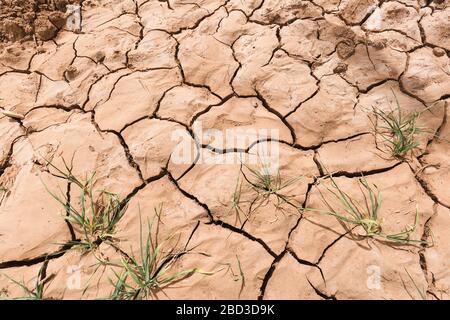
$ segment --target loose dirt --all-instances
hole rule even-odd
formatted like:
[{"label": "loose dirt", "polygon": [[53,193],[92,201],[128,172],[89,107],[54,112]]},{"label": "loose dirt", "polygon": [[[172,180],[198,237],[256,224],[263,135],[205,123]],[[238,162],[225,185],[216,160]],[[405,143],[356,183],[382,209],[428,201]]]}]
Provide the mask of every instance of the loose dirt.
[{"label": "loose dirt", "polygon": [[58,31],[63,28],[66,22],[66,5],[79,2],[76,0],[3,0],[0,3],[0,42],[24,40],[32,39],[34,37],[40,40],[46,41],[55,37]]}]

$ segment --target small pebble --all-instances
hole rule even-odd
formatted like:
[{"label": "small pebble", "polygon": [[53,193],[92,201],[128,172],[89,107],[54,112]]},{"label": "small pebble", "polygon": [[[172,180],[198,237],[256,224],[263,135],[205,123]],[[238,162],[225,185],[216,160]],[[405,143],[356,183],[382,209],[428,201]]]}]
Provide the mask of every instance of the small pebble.
[{"label": "small pebble", "polygon": [[97,63],[101,63],[105,60],[105,56],[106,57],[104,53],[100,51],[98,51],[95,55],[95,57],[94,57]]},{"label": "small pebble", "polygon": [[378,41],[372,41],[368,44],[375,49],[380,50],[386,47],[386,42],[382,40]]},{"label": "small pebble", "polygon": [[337,74],[346,72],[348,67],[347,64],[343,63],[338,63],[338,64],[333,70],[333,72]]},{"label": "small pebble", "polygon": [[436,46],[433,50],[433,54],[438,57],[441,57],[445,55],[446,53],[444,49],[437,47]]},{"label": "small pebble", "polygon": [[355,45],[353,41],[351,40],[345,40],[338,43],[336,49],[338,57],[344,60],[348,58],[354,54],[355,52]]},{"label": "small pebble", "polygon": [[71,65],[66,69],[67,78],[68,76],[69,80],[74,79],[76,77],[77,73],[77,68],[75,66]]}]

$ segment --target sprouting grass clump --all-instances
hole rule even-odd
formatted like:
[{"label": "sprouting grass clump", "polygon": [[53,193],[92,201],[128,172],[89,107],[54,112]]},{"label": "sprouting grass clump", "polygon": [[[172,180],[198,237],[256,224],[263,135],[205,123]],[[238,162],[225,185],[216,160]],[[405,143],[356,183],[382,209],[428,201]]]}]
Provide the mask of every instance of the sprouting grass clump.
[{"label": "sprouting grass clump", "polygon": [[104,190],[98,191],[94,189],[95,179],[95,173],[83,181],[73,175],[73,165],[69,165],[63,160],[65,168],[64,171],[49,163],[57,172],[56,176],[66,180],[78,189],[80,194],[77,205],[73,204],[63,192],[61,197],[55,194],[50,191],[49,192],[65,209],[66,215],[65,220],[73,226],[75,230],[81,234],[82,238],[78,241],[70,243],[76,247],[80,247],[87,251],[95,249],[100,243],[112,240],[116,225],[126,212],[127,207],[126,203],[122,202],[118,195]]},{"label": "sprouting grass clump", "polygon": [[407,225],[401,232],[393,234],[384,234],[379,215],[382,205],[382,199],[381,194],[376,186],[368,183],[364,177],[358,178],[358,184],[362,200],[359,201],[342,190],[330,174],[331,187],[326,186],[326,190],[329,195],[336,200],[339,206],[338,208],[332,206],[320,189],[318,189],[323,202],[329,210],[323,210],[308,208],[306,210],[316,212],[333,216],[346,225],[349,230],[353,227],[358,226],[362,227],[366,237],[370,237],[401,244],[419,243],[423,244],[427,242],[420,240],[416,240],[410,239],[411,234],[415,231],[418,224],[419,214],[417,209],[413,225]]},{"label": "sprouting grass clump", "polygon": [[390,156],[397,158],[404,158],[408,153],[420,146],[419,140],[422,135],[430,134],[429,130],[418,126],[418,120],[423,112],[429,109],[429,108],[419,112],[406,113],[402,110],[399,102],[394,92],[393,93],[396,103],[396,108],[389,111],[385,111],[374,107],[371,109],[375,119],[369,117],[376,135],[380,136],[385,145]]},{"label": "sprouting grass clump", "polygon": [[242,166],[241,169],[241,173],[243,176],[245,181],[249,184],[255,195],[252,203],[257,203],[260,205],[269,201],[271,197],[276,199],[275,207],[281,208],[283,204],[288,204],[296,208],[298,207],[297,205],[292,203],[293,197],[284,193],[285,189],[297,182],[301,178],[297,177],[288,179],[282,176],[279,169],[275,174],[270,172],[270,169],[266,164],[258,168],[253,168],[244,164],[244,166],[249,172],[248,176],[244,171]]},{"label": "sprouting grass clump", "polygon": [[116,280],[111,282],[114,288],[110,298],[114,300],[137,300],[154,298],[156,293],[163,292],[164,288],[197,272],[205,273],[197,269],[187,269],[179,271],[174,271],[174,265],[179,257],[187,253],[187,249],[177,250],[169,244],[171,237],[161,242],[154,238],[152,230],[159,227],[154,225],[153,222],[148,221],[147,225],[148,233],[146,237],[143,236],[142,227],[142,221],[140,221],[140,245],[139,258],[133,254],[122,258],[120,264],[112,264],[122,269],[121,273],[115,272]]},{"label": "sprouting grass clump", "polygon": [[[19,287],[23,290],[23,297],[15,297],[12,299],[19,300],[43,300],[44,298],[45,285],[51,280],[51,277],[45,277],[44,270],[46,263],[44,263],[40,268],[33,287],[30,289],[24,280],[20,281],[15,280],[10,277],[5,275],[10,281]],[[5,296],[6,299],[10,298],[8,292],[3,288],[2,292]],[[0,293],[0,297],[2,296]]]},{"label": "sprouting grass clump", "polygon": [[382,122],[382,124],[377,126],[377,130],[376,133],[380,135],[385,143],[390,155],[396,158],[402,158],[409,152],[419,146],[418,138],[423,134],[423,130],[417,126],[417,120],[419,116],[418,111],[406,116],[399,108],[395,111],[386,112],[375,108],[374,107],[373,112]]},{"label": "sprouting grass clump", "polygon": [[244,223],[241,219],[241,214],[244,218],[244,222],[248,220],[249,218],[249,213],[247,209],[248,208],[243,208],[245,204],[249,204],[251,202],[248,200],[243,199],[244,185],[242,180],[241,179],[240,175],[238,175],[236,184],[230,203],[231,207],[231,211],[234,211],[236,216],[236,224],[237,222]]},{"label": "sprouting grass clump", "polygon": [[262,165],[254,168],[242,163],[237,179],[236,185],[229,204],[223,204],[231,207],[229,211],[234,211],[236,216],[236,222],[244,226],[254,212],[270,203],[274,205],[277,211],[285,211],[285,205],[291,206],[297,210],[300,204],[296,203],[292,195],[287,194],[287,188],[299,180],[299,178],[287,178],[281,175],[280,170],[277,170],[276,173],[271,173],[270,168],[266,165]]}]

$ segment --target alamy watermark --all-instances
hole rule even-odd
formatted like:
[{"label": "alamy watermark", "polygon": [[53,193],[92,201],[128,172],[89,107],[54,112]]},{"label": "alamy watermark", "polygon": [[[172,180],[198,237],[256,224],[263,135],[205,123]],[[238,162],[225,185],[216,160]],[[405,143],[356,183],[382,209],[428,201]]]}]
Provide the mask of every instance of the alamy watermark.
[{"label": "alamy watermark", "polygon": [[66,272],[68,275],[66,282],[66,287],[70,290],[78,290],[81,288],[82,282],[81,275],[81,271],[83,266],[84,265],[81,264],[77,265],[71,265],[67,267]]},{"label": "alamy watermark", "polygon": [[67,5],[66,10],[66,26],[67,30],[75,32],[80,32],[81,30],[81,7],[78,5]]},{"label": "alamy watermark", "polygon": [[381,289],[381,270],[380,266],[375,265],[371,265],[367,267],[367,275],[368,275],[366,283],[368,289],[373,290],[373,289],[377,290]]}]

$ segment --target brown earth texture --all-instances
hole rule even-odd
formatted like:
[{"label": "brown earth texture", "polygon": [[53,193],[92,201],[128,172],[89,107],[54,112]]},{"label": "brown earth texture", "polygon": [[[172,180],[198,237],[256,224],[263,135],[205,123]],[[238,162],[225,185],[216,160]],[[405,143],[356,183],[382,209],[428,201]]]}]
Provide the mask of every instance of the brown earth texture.
[{"label": "brown earth texture", "polygon": [[[450,2],[446,0],[104,0],[0,0],[0,298],[76,299],[450,299],[450,188],[444,181],[450,181]],[[268,162],[260,150],[275,150]]]},{"label": "brown earth texture", "polygon": [[0,41],[11,41],[24,40],[36,38],[44,41],[52,39],[56,35],[59,30],[63,28],[66,22],[66,18],[65,14],[67,5],[78,2],[74,0],[36,0],[32,1],[28,0],[0,0]]}]

